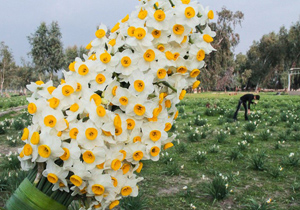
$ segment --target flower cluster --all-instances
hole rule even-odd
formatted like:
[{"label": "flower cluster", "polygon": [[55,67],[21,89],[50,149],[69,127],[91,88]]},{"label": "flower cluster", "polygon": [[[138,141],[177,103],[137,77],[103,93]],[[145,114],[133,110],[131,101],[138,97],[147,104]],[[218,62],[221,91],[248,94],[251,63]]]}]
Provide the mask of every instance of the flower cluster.
[{"label": "flower cluster", "polygon": [[105,25],[101,24],[95,34],[96,38],[88,44],[89,54],[84,56],[84,60],[78,58],[69,65],[69,71],[64,71],[64,79],[58,87],[54,87],[52,81],[45,83],[38,81],[27,86],[33,93],[29,99],[28,112],[33,115],[32,124],[25,129],[21,138],[25,144],[19,151],[19,157],[23,169],[28,170],[34,167],[36,163],[46,165],[42,173],[54,186],[52,190],[57,190],[69,192],[73,195],[83,195],[90,198],[90,208],[98,209],[112,208],[117,205],[122,197],[139,195],[137,183],[142,180],[134,172],[139,173],[143,166],[142,160],[158,160],[162,149],[166,150],[173,146],[172,141],[175,137],[167,135],[178,115],[177,109],[175,105],[183,99],[189,86],[195,88],[201,83],[196,79],[205,63],[203,58],[213,50],[211,43],[215,34],[209,27],[207,23],[214,16],[212,11],[205,8],[196,1],[184,0],[149,0],[140,2],[135,11],[121,20],[111,29],[110,33]]}]

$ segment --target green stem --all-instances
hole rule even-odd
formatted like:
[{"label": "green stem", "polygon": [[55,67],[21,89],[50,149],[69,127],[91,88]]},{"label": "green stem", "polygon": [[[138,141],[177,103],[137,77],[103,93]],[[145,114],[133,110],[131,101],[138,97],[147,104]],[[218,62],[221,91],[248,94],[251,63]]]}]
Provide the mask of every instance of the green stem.
[{"label": "green stem", "polygon": [[200,27],[201,26],[197,25],[196,28],[202,35],[203,33],[203,32]]},{"label": "green stem", "polygon": [[161,81],[163,82],[157,82],[153,84],[160,85],[158,84],[163,84],[171,89],[175,92],[176,92],[178,91],[167,82],[165,81]]},{"label": "green stem", "polygon": [[44,187],[46,181],[46,177],[43,176],[37,185],[37,188],[40,190],[42,190]]},{"label": "green stem", "polygon": [[173,2],[171,1],[173,0],[169,0],[170,3],[173,8],[175,6]]},{"label": "green stem", "polygon": [[159,11],[159,9],[156,4],[155,2],[154,7],[157,11],[158,9]]}]

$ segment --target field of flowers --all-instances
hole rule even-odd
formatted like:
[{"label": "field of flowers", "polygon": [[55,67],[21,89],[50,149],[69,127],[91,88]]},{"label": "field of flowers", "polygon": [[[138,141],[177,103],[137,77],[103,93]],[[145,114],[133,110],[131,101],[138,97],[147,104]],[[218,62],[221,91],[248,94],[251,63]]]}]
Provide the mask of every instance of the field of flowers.
[{"label": "field of flowers", "polygon": [[[269,94],[261,94],[261,101],[254,107],[248,121],[244,121],[243,110],[239,113],[236,123],[232,118],[240,96],[229,96],[228,94],[210,93],[187,95],[178,107],[179,116],[171,131],[177,135],[174,144],[175,146],[160,154],[161,158],[158,162],[144,161],[144,167],[141,174],[145,179],[141,184],[139,196],[135,198],[129,197],[122,200],[119,209],[131,210],[146,209],[158,210],[175,209],[275,209],[300,209],[300,100],[299,96],[292,96]],[[30,123],[30,115],[23,111],[18,113],[13,113],[0,117],[0,149],[1,153],[0,170],[0,206],[3,206],[6,200],[24,178],[27,173],[20,171],[17,155],[14,153],[21,144],[20,139],[22,129]],[[69,209],[79,209],[75,202]]]}]

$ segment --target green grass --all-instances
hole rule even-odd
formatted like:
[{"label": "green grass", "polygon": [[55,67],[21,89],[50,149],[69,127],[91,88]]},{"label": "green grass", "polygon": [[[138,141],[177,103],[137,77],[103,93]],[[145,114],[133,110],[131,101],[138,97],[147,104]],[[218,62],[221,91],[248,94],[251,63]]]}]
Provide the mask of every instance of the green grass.
[{"label": "green grass", "polygon": [[[139,203],[141,207],[136,209],[161,210],[171,210],[191,209],[191,205],[202,210],[238,209],[257,209],[261,204],[266,209],[289,209],[293,210],[300,209],[300,166],[297,160],[300,156],[300,118],[300,96],[278,96],[272,93],[262,94],[259,103],[252,110],[252,115],[248,118],[257,125],[254,130],[248,131],[246,126],[248,122],[244,122],[244,111],[240,110],[237,122],[232,120],[240,95],[232,96],[219,93],[188,94],[178,107],[181,111],[171,133],[176,133],[177,137],[174,143],[175,147],[168,149],[168,155],[157,162],[149,161],[144,161],[144,167],[140,174],[145,180],[140,183],[139,187],[142,197],[128,199],[122,202],[122,209],[130,209],[130,204]],[[228,192],[218,200],[212,191],[211,182],[221,174],[228,178]],[[253,161],[254,156],[264,151],[263,167],[256,167]],[[11,127],[6,134],[0,135],[0,144],[8,146],[5,142],[6,137],[16,131]],[[237,144],[245,140],[251,144],[245,149],[241,149]],[[197,152],[207,152],[204,159],[197,157]],[[295,159],[289,159],[290,153],[295,153]],[[7,116],[13,119],[20,116]],[[0,194],[1,199],[5,199],[4,195]],[[219,135],[224,132],[226,137]],[[212,152],[218,147],[217,152]],[[266,202],[271,198],[271,203]],[[209,104],[210,108],[205,108]]]}]

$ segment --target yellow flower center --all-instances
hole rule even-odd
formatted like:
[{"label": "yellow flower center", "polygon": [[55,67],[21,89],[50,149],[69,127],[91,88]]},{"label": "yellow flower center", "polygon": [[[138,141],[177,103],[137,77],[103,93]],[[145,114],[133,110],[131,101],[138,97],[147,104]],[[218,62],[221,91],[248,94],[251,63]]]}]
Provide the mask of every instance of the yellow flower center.
[{"label": "yellow flower center", "polygon": [[121,191],[122,196],[129,196],[132,192],[132,188],[130,186],[126,186],[122,188]]},{"label": "yellow flower center", "polygon": [[137,142],[141,142],[141,137],[139,136],[137,136],[133,138],[133,142],[136,143]]},{"label": "yellow flower center", "polygon": [[101,203],[98,204],[93,206],[95,209],[102,207]]},{"label": "yellow flower center", "polygon": [[98,130],[94,128],[88,128],[87,130],[86,128],[85,134],[87,139],[90,140],[95,140],[96,139],[98,134]]},{"label": "yellow flower center", "polygon": [[105,76],[102,74],[98,74],[96,77],[96,82],[99,84],[103,84],[106,80]]},{"label": "yellow flower center", "polygon": [[197,88],[200,84],[200,80],[199,82],[198,80],[194,82],[192,86],[193,89]]},{"label": "yellow flower center", "polygon": [[96,165],[97,168],[100,169],[104,169],[104,166],[105,162],[104,162],[101,164]]},{"label": "yellow flower center", "polygon": [[176,61],[180,55],[181,54],[177,52],[175,53],[174,54],[174,60]]},{"label": "yellow flower center", "polygon": [[79,109],[79,105],[76,103],[74,103],[74,104],[70,106],[70,111],[75,112]]},{"label": "yellow flower center", "polygon": [[111,39],[108,43],[109,45],[114,46],[116,44],[116,40],[115,39]]},{"label": "yellow flower center", "polygon": [[102,62],[102,63],[106,64],[110,62],[111,60],[111,55],[106,51],[100,55],[100,59]]},{"label": "yellow flower center", "polygon": [[93,99],[96,105],[99,106],[100,105],[102,100],[100,96],[99,95],[95,93],[96,94],[94,94],[90,97],[90,101]]},{"label": "yellow flower center", "polygon": [[119,205],[120,202],[117,200],[115,201],[113,201],[109,206],[109,208],[110,210]]},{"label": "yellow flower center", "polygon": [[111,168],[116,171],[120,169],[121,168],[121,164],[122,164],[120,160],[116,159],[114,159],[111,164]]},{"label": "yellow flower center", "polygon": [[164,79],[167,73],[168,72],[164,69],[159,69],[157,72],[157,77],[160,79]]},{"label": "yellow flower center", "polygon": [[55,117],[53,115],[49,115],[44,118],[44,123],[47,127],[51,127],[52,128],[56,125],[56,121],[57,121]]},{"label": "yellow flower center", "polygon": [[175,24],[173,27],[173,32],[177,35],[182,35],[183,34],[185,29],[184,26],[183,26],[179,24]]},{"label": "yellow flower center", "polygon": [[89,58],[89,60],[93,60],[93,61],[97,60],[96,54],[93,53]]},{"label": "yellow flower center", "polygon": [[144,56],[143,56],[146,61],[151,62],[155,59],[155,53],[152,49],[148,49],[144,54]]},{"label": "yellow flower center", "polygon": [[72,175],[70,178],[71,183],[78,187],[82,184],[83,181],[82,181],[81,177],[80,177],[76,175]]},{"label": "yellow flower center", "polygon": [[179,99],[181,100],[185,97],[186,93],[186,90],[182,90],[180,94]]},{"label": "yellow flower center", "polygon": [[121,105],[126,106],[128,103],[128,98],[125,96],[123,96],[119,98],[119,103],[120,101]]},{"label": "yellow flower center", "polygon": [[50,99],[48,99],[49,105],[50,107],[54,109],[57,108],[60,103],[60,100],[54,97]]},{"label": "yellow flower center", "polygon": [[185,35],[181,43],[182,44],[186,42],[188,37],[186,36]]},{"label": "yellow flower center", "polygon": [[69,131],[69,135],[71,139],[76,139],[78,134],[78,129],[77,128],[73,128]]},{"label": "yellow flower center", "polygon": [[38,153],[41,157],[46,158],[48,158],[51,154],[51,150],[49,146],[45,145],[40,145],[38,148]]},{"label": "yellow flower center", "polygon": [[177,68],[177,72],[183,74],[187,72],[187,68],[185,66],[181,66]]},{"label": "yellow flower center", "polygon": [[127,129],[130,130],[134,129],[135,125],[135,121],[132,119],[128,119],[126,120],[127,124]]},{"label": "yellow flower center", "polygon": [[41,85],[45,83],[42,81],[37,81],[35,82],[37,85]]},{"label": "yellow flower center", "polygon": [[143,91],[145,87],[145,83],[141,80],[137,80],[135,81],[134,82],[134,87],[137,92],[142,92]]},{"label": "yellow flower center", "polygon": [[124,174],[128,173],[131,167],[131,165],[127,163],[126,163],[124,164],[123,164],[122,168],[123,174]]},{"label": "yellow flower center", "polygon": [[133,153],[133,159],[136,161],[140,161],[143,157],[143,152],[141,151],[137,151]]},{"label": "yellow flower center", "polygon": [[205,56],[205,54],[204,50],[199,50],[196,56],[197,60],[200,61],[204,60]]},{"label": "yellow flower center", "polygon": [[30,144],[25,144],[23,149],[25,157],[26,156],[30,156],[32,154],[33,150]]},{"label": "yellow flower center", "polygon": [[210,35],[206,34],[204,35],[203,36],[203,40],[208,43],[209,43],[213,42],[213,39]]},{"label": "yellow flower center", "polygon": [[127,14],[121,21],[122,23],[127,22],[129,18],[129,14]]},{"label": "yellow flower center", "polygon": [[23,134],[22,135],[21,140],[23,140],[23,141],[27,139],[29,135],[29,129],[28,128],[24,128],[23,130]]},{"label": "yellow flower center", "polygon": [[117,187],[118,183],[117,179],[115,177],[111,177],[111,178],[113,182],[114,187]]},{"label": "yellow flower center", "polygon": [[121,127],[122,121],[121,122],[121,117],[117,114],[114,119],[114,126],[117,127]]},{"label": "yellow flower center", "polygon": [[91,151],[87,151],[83,153],[82,157],[84,161],[85,162],[89,164],[93,163],[95,161],[95,157],[93,153]]},{"label": "yellow flower center", "polygon": [[118,126],[116,127],[115,128],[115,135],[118,136],[122,134],[122,128]]},{"label": "yellow flower center", "polygon": [[190,2],[190,0],[181,0],[183,4],[189,4]]},{"label": "yellow flower center", "polygon": [[123,154],[123,157],[121,161],[125,160],[127,154],[125,150],[120,150],[119,152]]},{"label": "yellow flower center", "polygon": [[162,52],[166,51],[165,50],[165,49],[164,45],[161,44],[157,46],[157,49]]},{"label": "yellow flower center", "polygon": [[160,22],[164,20],[166,16],[164,12],[165,11],[160,10],[156,10],[154,14],[154,17],[156,21]]},{"label": "yellow flower center", "polygon": [[152,130],[149,135],[150,139],[155,142],[159,140],[161,137],[161,132],[158,130]]},{"label": "yellow flower center", "polygon": [[50,93],[48,94],[52,94],[52,93],[56,88],[52,86],[49,86],[47,89],[47,91]]},{"label": "yellow flower center", "polygon": [[103,38],[106,34],[105,30],[101,29],[100,29],[96,31],[95,34],[97,38]]},{"label": "yellow flower center", "polygon": [[151,148],[150,152],[151,156],[155,157],[155,156],[159,155],[160,151],[159,147],[155,146]]},{"label": "yellow flower center", "polygon": [[200,70],[199,69],[195,69],[190,73],[190,77],[195,78],[200,74]]},{"label": "yellow flower center", "polygon": [[103,134],[106,136],[112,136],[112,134],[108,131],[106,131],[102,130]]},{"label": "yellow flower center", "polygon": [[166,123],[165,126],[164,132],[165,130],[166,132],[170,130],[172,128],[172,124],[170,123]]},{"label": "yellow flower center", "polygon": [[117,94],[117,90],[118,86],[117,86],[113,87],[113,89],[111,90],[111,94],[114,96],[118,95]]},{"label": "yellow flower center", "polygon": [[80,67],[78,69],[78,73],[83,76],[85,76],[87,73],[88,75],[89,69],[85,64],[84,64],[80,65]]},{"label": "yellow flower center", "polygon": [[164,145],[164,150],[168,149],[174,146],[174,144],[170,142]]},{"label": "yellow flower center", "polygon": [[37,110],[37,108],[35,104],[33,103],[29,103],[28,107],[28,111],[30,114],[34,114]]},{"label": "yellow flower center", "polygon": [[119,29],[120,27],[120,23],[119,22],[111,29],[111,33],[113,33]]},{"label": "yellow flower center", "polygon": [[140,161],[138,168],[136,170],[137,173],[140,173],[143,167],[143,163],[141,162]]},{"label": "yellow flower center", "polygon": [[70,152],[69,149],[65,148],[63,148],[64,152],[64,153],[61,157],[60,155],[60,159],[64,161],[68,160],[70,156]]},{"label": "yellow flower center", "polygon": [[74,61],[70,63],[69,66],[68,65],[69,70],[74,72],[75,70],[75,63],[77,62]]},{"label": "yellow flower center", "polygon": [[34,132],[32,135],[30,142],[34,145],[37,145],[38,144],[40,140],[40,136],[38,132]]},{"label": "yellow flower center", "polygon": [[177,110],[174,116],[174,119],[175,121],[178,116],[178,112],[179,114],[178,110]]},{"label": "yellow flower center", "polygon": [[80,83],[77,83],[77,85],[76,92],[77,92],[81,91],[82,87]]},{"label": "yellow flower center", "polygon": [[121,59],[121,63],[123,67],[127,67],[131,65],[131,58],[127,56],[125,56]]},{"label": "yellow flower center", "polygon": [[91,41],[85,48],[88,50],[90,50],[92,48]]},{"label": "yellow flower center", "polygon": [[105,191],[105,187],[99,184],[94,184],[92,187],[92,192],[97,196],[98,196],[102,195]]},{"label": "yellow flower center", "polygon": [[148,14],[147,10],[145,10],[141,9],[138,15],[138,18],[143,20],[144,19],[146,18]]},{"label": "yellow flower center", "polygon": [[144,115],[145,111],[146,111],[145,106],[144,106],[140,104],[136,104],[134,107],[134,111],[136,115],[140,116]]},{"label": "yellow flower center", "polygon": [[146,32],[144,28],[136,28],[134,32],[134,37],[135,35],[136,39],[140,40],[144,38],[146,36]]},{"label": "yellow flower center", "polygon": [[47,176],[47,180],[51,183],[53,184],[57,183],[58,179],[58,178],[55,174],[51,173],[50,172]]},{"label": "yellow flower center", "polygon": [[166,100],[165,103],[166,108],[170,108],[171,106],[171,101],[170,100]]},{"label": "yellow flower center", "polygon": [[195,17],[195,11],[193,7],[187,7],[185,10],[185,14],[186,18],[190,19],[191,18]]},{"label": "yellow flower center", "polygon": [[214,19],[214,13],[211,9],[208,13],[208,18],[210,19]]},{"label": "yellow flower center", "polygon": [[100,105],[99,105],[96,110],[97,115],[100,117],[104,117],[106,115],[106,111],[104,107]]},{"label": "yellow flower center", "polygon": [[137,29],[133,26],[132,26],[128,28],[127,31],[128,35],[131,37],[133,37],[135,32],[135,29]]},{"label": "yellow flower center", "polygon": [[69,85],[64,85],[62,88],[62,94],[65,96],[70,96],[74,91],[73,87]]},{"label": "yellow flower center", "polygon": [[151,34],[153,34],[151,35],[155,38],[159,38],[161,35],[161,31],[159,30],[154,29]]}]

